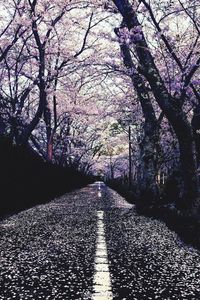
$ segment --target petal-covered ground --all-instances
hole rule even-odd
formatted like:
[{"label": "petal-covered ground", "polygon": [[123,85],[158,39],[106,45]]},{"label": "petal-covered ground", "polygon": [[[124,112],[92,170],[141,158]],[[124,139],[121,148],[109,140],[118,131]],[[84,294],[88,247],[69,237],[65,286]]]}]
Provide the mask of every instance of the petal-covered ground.
[{"label": "petal-covered ground", "polygon": [[96,233],[96,213],[92,204],[96,200],[93,193],[90,189],[85,189],[68,194],[62,197],[45,205],[41,205],[20,213],[5,220],[0,223],[0,250],[1,254],[0,261],[0,299],[60,299],[89,299],[92,287]]},{"label": "petal-covered ground", "polygon": [[[165,224],[159,221],[137,215],[133,208],[128,212],[124,213],[122,209],[117,208],[113,208],[106,212],[107,243],[113,292],[115,300],[154,299],[185,299],[200,299],[200,252],[190,247],[185,245],[181,242],[176,234],[168,229]],[[107,190],[107,202],[111,202],[120,196],[112,190]]]},{"label": "petal-covered ground", "polygon": [[200,253],[191,247],[184,245],[174,232],[170,231],[164,223],[138,215],[132,206],[128,204],[115,192],[101,184],[94,184],[80,190],[67,194],[44,205],[40,205],[12,216],[0,222],[0,300],[19,300],[38,299],[87,300],[92,299],[95,262],[97,227],[97,211],[104,211],[104,219],[111,281],[114,300],[167,299],[190,300],[200,299]]}]

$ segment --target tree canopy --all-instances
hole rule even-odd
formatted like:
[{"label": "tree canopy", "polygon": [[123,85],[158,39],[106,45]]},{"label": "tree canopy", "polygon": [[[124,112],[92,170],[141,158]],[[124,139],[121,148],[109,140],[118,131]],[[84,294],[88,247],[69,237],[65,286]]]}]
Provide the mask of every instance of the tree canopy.
[{"label": "tree canopy", "polygon": [[0,135],[5,136],[15,145],[25,145],[32,148],[45,160],[64,166],[71,166],[84,172],[103,176],[108,179],[121,178],[126,182],[130,176],[137,197],[152,205],[160,201],[163,186],[172,175],[178,174],[177,184],[178,194],[182,208],[193,209],[199,206],[199,193],[198,172],[200,149],[200,81],[199,77],[200,55],[200,5],[198,0],[136,1],[120,0],[107,1],[55,0],[10,0],[0,3]]}]

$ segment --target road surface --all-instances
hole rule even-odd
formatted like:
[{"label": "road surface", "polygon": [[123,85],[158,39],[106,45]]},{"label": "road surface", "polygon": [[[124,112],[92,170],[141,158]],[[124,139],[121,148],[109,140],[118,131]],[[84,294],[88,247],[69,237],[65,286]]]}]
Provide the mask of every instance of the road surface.
[{"label": "road surface", "polygon": [[133,206],[129,204],[115,192],[107,187],[102,182],[98,182],[82,189],[69,193],[46,204],[37,206],[0,221],[0,300],[25,300],[54,299],[71,300],[75,299],[84,300],[97,300],[176,299],[200,299],[200,252],[182,243],[174,232],[170,231],[163,222],[140,216],[136,213]]}]

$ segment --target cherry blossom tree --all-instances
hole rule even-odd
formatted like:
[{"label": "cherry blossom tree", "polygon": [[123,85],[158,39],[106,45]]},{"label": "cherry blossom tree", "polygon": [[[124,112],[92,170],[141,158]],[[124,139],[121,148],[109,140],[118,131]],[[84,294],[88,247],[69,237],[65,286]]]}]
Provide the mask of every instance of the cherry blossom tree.
[{"label": "cherry blossom tree", "polygon": [[[199,109],[200,101],[199,92],[199,1],[178,0],[172,1],[136,1],[120,0],[112,1],[74,0],[70,1],[52,0],[10,0],[0,5],[1,10],[0,41],[0,134],[9,136],[10,140],[16,144],[32,147],[44,160],[58,164],[97,174],[104,173],[106,178],[124,178],[125,182],[129,176],[139,198],[148,206],[156,205],[159,201],[164,183],[177,170],[181,169],[180,190],[181,206],[191,209],[198,205],[198,191],[197,160],[200,156]],[[129,137],[129,128],[131,128],[131,137]]]},{"label": "cherry blossom tree", "polygon": [[199,57],[197,57],[192,65],[190,64],[188,69],[184,69],[184,73],[182,78],[180,93],[173,93],[169,91],[160,71],[157,66],[150,47],[144,34],[144,29],[142,29],[135,6],[131,5],[131,2],[125,0],[120,1],[114,0],[114,3],[123,17],[122,29],[127,30],[128,36],[134,46],[134,52],[139,63],[138,68],[139,73],[143,75],[148,82],[155,99],[164,114],[172,126],[177,138],[179,144],[180,158],[183,182],[182,199],[182,207],[192,208],[195,210],[198,205],[198,183],[195,146],[192,127],[183,108],[183,106],[187,99],[187,87],[191,82],[199,68]]}]

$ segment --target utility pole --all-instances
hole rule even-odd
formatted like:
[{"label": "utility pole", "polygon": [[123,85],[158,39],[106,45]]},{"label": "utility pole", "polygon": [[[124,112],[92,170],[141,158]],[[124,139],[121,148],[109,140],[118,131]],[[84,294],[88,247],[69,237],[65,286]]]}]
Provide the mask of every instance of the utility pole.
[{"label": "utility pole", "polygon": [[131,152],[132,152],[131,149],[131,127],[129,124],[129,190],[131,190],[132,182],[132,160],[131,155],[132,157]]}]

